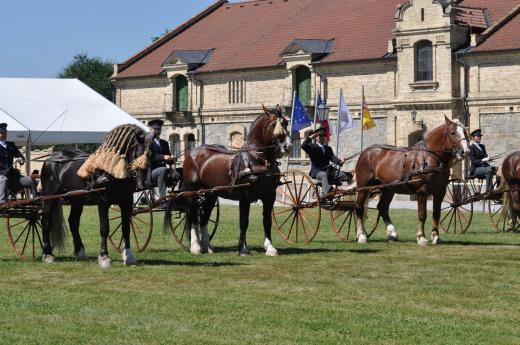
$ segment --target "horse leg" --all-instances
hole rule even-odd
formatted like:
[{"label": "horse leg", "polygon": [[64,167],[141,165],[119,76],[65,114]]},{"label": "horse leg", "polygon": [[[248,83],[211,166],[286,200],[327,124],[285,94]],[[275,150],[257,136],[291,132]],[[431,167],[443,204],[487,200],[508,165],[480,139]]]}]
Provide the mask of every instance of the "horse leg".
[{"label": "horse leg", "polygon": [[197,230],[198,222],[198,209],[197,200],[194,198],[190,198],[187,202],[188,205],[186,211],[186,225],[190,231],[190,252],[193,254],[202,254],[202,249]]},{"label": "horse leg", "polygon": [[417,195],[418,209],[418,217],[419,223],[417,237],[418,245],[421,246],[426,246],[428,245],[428,241],[425,237],[424,229],[424,225],[427,217],[427,212],[426,208],[427,204],[427,196],[423,193],[418,193]]},{"label": "horse leg", "polygon": [[391,242],[398,242],[398,236],[394,225],[390,217],[389,212],[389,207],[395,193],[383,190],[380,199],[378,203],[377,208],[385,224],[387,232],[387,239]]},{"label": "horse leg", "polygon": [[264,247],[267,256],[277,256],[279,251],[273,246],[271,237],[272,221],[272,213],[273,207],[275,200],[275,194],[267,198],[262,199],[263,207],[263,216],[264,238],[265,238],[264,243]]},{"label": "horse leg", "polygon": [[433,211],[432,220],[433,224],[432,233],[432,244],[435,245],[441,244],[442,242],[440,238],[440,234],[439,230],[441,211],[442,201],[444,197],[444,193],[442,194],[434,194],[433,199]]},{"label": "horse leg", "polygon": [[112,262],[108,254],[108,248],[107,244],[109,233],[109,217],[108,213],[110,205],[109,201],[107,200],[108,196],[104,195],[99,197],[98,206],[98,212],[100,224],[100,250],[98,260],[99,265],[103,268],[109,268],[112,266]]},{"label": "horse leg", "polygon": [[206,253],[213,254],[213,249],[210,244],[208,229],[208,223],[217,198],[216,196],[208,196],[204,203],[200,219],[199,226],[200,224],[201,247],[202,253]]},{"label": "horse leg", "polygon": [[241,198],[239,202],[240,216],[240,236],[238,246],[238,251],[240,256],[249,256],[250,252],[247,246],[246,236],[247,230],[249,223],[250,201],[246,199]]},{"label": "horse leg", "polygon": [[84,246],[79,231],[80,224],[80,220],[83,210],[83,201],[75,200],[71,201],[71,206],[70,213],[68,219],[69,226],[73,239],[74,251],[74,255],[77,260],[86,260],[87,258],[85,253]]},{"label": "horse leg", "polygon": [[48,263],[52,263],[56,260],[52,252],[51,235],[51,228],[53,225],[53,214],[58,201],[56,199],[51,201],[46,201],[44,202],[42,218],[42,261]]},{"label": "horse leg", "polygon": [[357,239],[357,243],[367,243],[368,239],[364,230],[364,226],[365,210],[367,206],[368,199],[368,195],[369,195],[367,191],[358,191],[355,208],[356,219]]},{"label": "horse leg", "polygon": [[129,197],[128,195],[123,201],[118,204],[121,210],[121,224],[122,234],[124,241],[125,246],[122,252],[122,257],[123,263],[127,266],[136,265],[137,261],[133,255],[130,244],[130,231],[131,215],[133,204],[133,196],[131,193]]}]

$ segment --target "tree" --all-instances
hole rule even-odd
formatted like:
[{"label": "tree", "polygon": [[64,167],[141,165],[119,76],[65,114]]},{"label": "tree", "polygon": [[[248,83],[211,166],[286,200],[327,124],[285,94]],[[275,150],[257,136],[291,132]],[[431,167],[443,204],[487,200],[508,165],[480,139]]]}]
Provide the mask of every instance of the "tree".
[{"label": "tree", "polygon": [[109,80],[113,73],[113,63],[109,61],[103,61],[100,57],[90,58],[87,53],[81,53],[75,55],[72,62],[64,68],[57,76],[59,78],[76,78],[78,79],[106,98],[112,101],[113,97],[112,87]]},{"label": "tree", "polygon": [[158,40],[170,32],[168,28],[165,28],[163,33],[161,35],[157,36],[151,37],[151,41],[154,42]]}]

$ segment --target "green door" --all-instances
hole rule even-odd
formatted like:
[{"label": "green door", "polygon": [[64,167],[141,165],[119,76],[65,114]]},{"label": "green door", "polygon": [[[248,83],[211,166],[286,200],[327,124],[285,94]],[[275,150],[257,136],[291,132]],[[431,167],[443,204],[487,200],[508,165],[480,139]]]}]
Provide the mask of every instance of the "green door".
[{"label": "green door", "polygon": [[306,66],[301,66],[296,69],[296,90],[299,97],[303,105],[310,106],[311,98],[311,72]]},{"label": "green door", "polygon": [[187,111],[188,109],[188,82],[185,76],[180,75],[178,76],[177,76],[175,80],[176,90],[176,110],[179,111]]}]

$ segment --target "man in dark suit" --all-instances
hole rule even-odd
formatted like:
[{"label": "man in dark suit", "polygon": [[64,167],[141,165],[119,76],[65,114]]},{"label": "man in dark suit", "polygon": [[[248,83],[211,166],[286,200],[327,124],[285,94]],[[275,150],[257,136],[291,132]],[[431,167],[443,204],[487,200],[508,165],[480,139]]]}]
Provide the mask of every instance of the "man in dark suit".
[{"label": "man in dark suit", "polygon": [[[330,162],[337,164],[342,165],[344,161],[335,156],[331,147],[326,144],[326,135],[325,128],[319,128],[315,130],[306,138],[301,147],[308,154],[311,161],[311,167],[310,176],[321,181],[322,187],[322,191],[321,198],[325,197],[330,190],[329,180],[333,177],[334,169],[330,166]],[[337,182],[349,181],[349,177],[345,173],[340,171],[338,176],[336,178]]]},{"label": "man in dark suit", "polygon": [[171,154],[168,142],[160,138],[162,127],[165,122],[159,119],[155,119],[148,122],[148,124],[151,130],[152,138],[150,145],[151,155],[151,160],[150,164],[151,170],[151,180],[156,183],[159,190],[159,194],[162,198],[166,193],[167,183],[167,179],[171,169],[166,165],[175,163],[175,157]]},{"label": "man in dark suit", "polygon": [[474,142],[470,146],[470,151],[469,156],[471,163],[470,172],[470,176],[482,179],[486,179],[486,191],[491,191],[493,188],[492,178],[496,173],[496,167],[489,165],[489,158],[487,154],[485,146],[481,142],[482,133],[480,129],[477,129],[470,133]]},{"label": "man in dark suit", "polygon": [[15,157],[21,164],[25,164],[25,157],[21,154],[19,150],[13,142],[6,141],[7,137],[7,123],[0,123],[0,204],[5,203],[8,199],[9,179],[16,178],[15,171],[13,168],[12,169]]}]

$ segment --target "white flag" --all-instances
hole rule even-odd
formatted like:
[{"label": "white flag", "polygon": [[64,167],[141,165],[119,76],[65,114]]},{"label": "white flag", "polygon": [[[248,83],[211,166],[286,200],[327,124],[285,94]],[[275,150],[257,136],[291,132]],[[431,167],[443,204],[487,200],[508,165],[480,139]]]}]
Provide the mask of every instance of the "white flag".
[{"label": "white flag", "polygon": [[338,122],[339,120],[338,134],[354,127],[353,120],[353,118],[348,108],[348,106],[345,100],[341,89],[340,91],[340,97],[338,111]]}]

